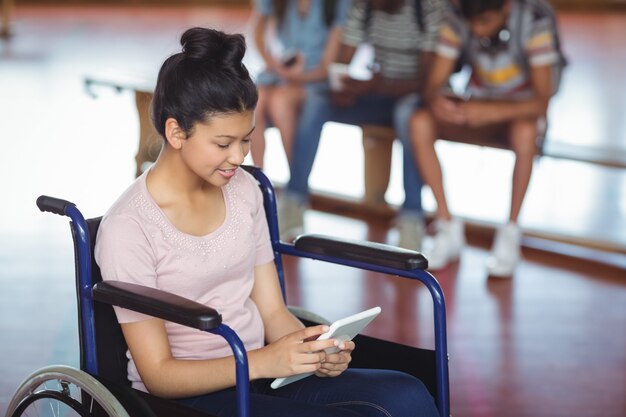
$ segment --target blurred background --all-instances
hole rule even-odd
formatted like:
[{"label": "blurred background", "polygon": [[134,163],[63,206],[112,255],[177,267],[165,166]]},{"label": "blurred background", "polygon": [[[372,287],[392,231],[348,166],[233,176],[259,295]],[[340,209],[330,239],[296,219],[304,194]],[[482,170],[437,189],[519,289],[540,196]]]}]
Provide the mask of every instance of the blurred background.
[{"label": "blurred background", "polygon": [[[513,154],[508,151],[447,142],[438,143],[452,210],[467,221],[469,242],[460,263],[436,275],[444,289],[448,303],[452,413],[456,416],[626,416],[626,89],[626,3],[622,0],[555,0],[564,49],[570,61],[560,91],[551,103],[545,155],[538,157],[520,222],[525,232],[524,259],[513,280],[495,281],[486,277],[483,267],[494,226],[507,219]],[[135,92],[150,88],[164,59],[178,50],[180,34],[190,26],[207,26],[250,36],[250,1],[44,0],[1,0],[0,79],[0,189],[3,195],[0,210],[0,416],[19,382],[37,368],[54,362],[78,366],[72,244],[66,219],[39,213],[34,202],[41,193],[74,201],[87,217],[101,216],[133,179],[140,127]],[[291,304],[302,304],[334,320],[377,302],[389,314],[381,326],[368,328],[368,333],[415,345],[432,345],[430,306],[427,295],[420,286],[347,270],[334,272],[305,261],[298,263],[287,260]],[[359,127],[327,123],[310,182],[317,198],[305,218],[308,231],[392,243],[396,237],[388,214],[358,209],[363,192],[363,149]],[[277,131],[269,128],[266,172],[279,188],[288,178],[288,168]],[[391,212],[402,202],[401,147],[394,145],[390,184],[386,196]],[[254,75],[262,65],[252,41],[245,61]],[[104,82],[86,87],[85,80],[117,80],[128,88],[116,89]],[[423,192],[426,210],[431,214],[436,205],[427,187]],[[336,297],[323,299],[330,285]],[[341,172],[325,169],[342,164]]]}]

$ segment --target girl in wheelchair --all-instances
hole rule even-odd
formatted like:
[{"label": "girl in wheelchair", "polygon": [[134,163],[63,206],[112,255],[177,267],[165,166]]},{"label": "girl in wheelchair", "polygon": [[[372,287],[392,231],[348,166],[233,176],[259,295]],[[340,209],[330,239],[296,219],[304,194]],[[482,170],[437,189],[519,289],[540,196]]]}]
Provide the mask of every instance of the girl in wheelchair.
[{"label": "girl in wheelchair", "polygon": [[[158,160],[127,189],[104,216],[97,237],[95,255],[105,280],[120,280],[159,288],[211,306],[222,314],[223,321],[235,330],[246,346],[251,384],[250,404],[253,416],[438,416],[435,403],[421,381],[405,373],[385,370],[347,369],[355,343],[314,339],[329,329],[322,325],[305,328],[287,309],[282,297],[260,191],[252,176],[239,167],[250,149],[250,138],[255,126],[254,111],[257,100],[257,90],[242,61],[246,49],[244,37],[203,28],[191,28],[181,36],[182,51],[169,57],[160,68],[152,106],[153,123],[165,141]],[[161,397],[175,399],[194,408],[219,416],[235,416],[235,363],[228,344],[221,337],[115,307],[129,350],[128,377],[133,387]],[[271,379],[313,371],[316,375],[275,390],[270,388]],[[325,354],[324,348],[339,347],[339,353]]]}]

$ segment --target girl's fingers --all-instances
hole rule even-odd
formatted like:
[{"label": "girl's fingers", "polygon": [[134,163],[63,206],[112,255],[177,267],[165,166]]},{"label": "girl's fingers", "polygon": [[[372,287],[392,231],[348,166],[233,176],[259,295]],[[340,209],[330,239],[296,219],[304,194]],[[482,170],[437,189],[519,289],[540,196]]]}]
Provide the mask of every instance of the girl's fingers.
[{"label": "girl's fingers", "polygon": [[331,339],[325,340],[317,340],[309,342],[303,343],[302,349],[306,351],[313,352],[323,351],[330,348],[337,348],[340,344],[339,340]]},{"label": "girl's fingers", "polygon": [[299,362],[305,364],[319,364],[324,363],[326,359],[326,355],[325,352],[321,351],[322,352],[311,352],[301,353],[299,356],[300,359]]},{"label": "girl's fingers", "polygon": [[354,351],[355,347],[355,343],[352,341],[346,341],[339,344],[341,345],[338,346],[341,351],[346,351],[350,352]]},{"label": "girl's fingers", "polygon": [[299,340],[308,340],[315,339],[321,335],[329,331],[329,325],[318,325],[316,326],[307,327],[303,329],[293,333],[292,334],[293,337]]}]

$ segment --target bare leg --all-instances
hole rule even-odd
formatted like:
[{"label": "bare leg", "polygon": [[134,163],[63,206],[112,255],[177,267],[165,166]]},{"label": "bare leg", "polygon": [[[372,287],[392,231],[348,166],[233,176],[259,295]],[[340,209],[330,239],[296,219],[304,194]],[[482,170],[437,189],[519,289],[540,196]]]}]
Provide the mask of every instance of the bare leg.
[{"label": "bare leg", "polygon": [[305,91],[303,87],[284,85],[275,89],[268,104],[268,112],[275,125],[279,130],[287,159],[291,163],[295,130],[297,126],[300,109],[305,97]]},{"label": "bare leg", "polygon": [[536,153],[537,123],[535,119],[514,120],[510,127],[510,136],[511,145],[516,157],[513,173],[512,182],[512,191],[510,213],[510,222],[517,222],[528,186],[531,176],[534,157]]},{"label": "bare leg", "polygon": [[447,220],[451,219],[446,200],[443,183],[442,169],[435,150],[435,143],[438,134],[437,125],[433,116],[428,110],[417,110],[410,119],[410,133],[416,160],[422,176],[425,183],[429,185],[434,195],[437,205],[437,217]]},{"label": "bare leg", "polygon": [[6,38],[8,39],[11,35],[11,31],[10,27],[11,23],[11,17],[12,11],[14,4],[14,0],[2,0],[2,9],[0,13],[1,17],[0,26],[0,38]]},{"label": "bare leg", "polygon": [[255,129],[251,136],[252,140],[251,145],[251,152],[253,161],[256,166],[262,169],[264,164],[265,140],[265,132],[267,125],[268,102],[275,88],[268,86],[258,88],[258,100],[255,113]]}]

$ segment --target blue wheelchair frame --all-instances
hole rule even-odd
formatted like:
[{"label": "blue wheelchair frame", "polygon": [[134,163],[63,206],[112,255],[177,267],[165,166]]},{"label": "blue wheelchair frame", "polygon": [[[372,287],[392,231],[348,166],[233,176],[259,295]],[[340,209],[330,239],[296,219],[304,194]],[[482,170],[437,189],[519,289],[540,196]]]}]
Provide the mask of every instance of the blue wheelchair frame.
[{"label": "blue wheelchair frame", "polygon": [[[426,271],[427,263],[420,254],[376,243],[346,240],[317,235],[301,235],[293,244],[280,241],[276,213],[276,198],[271,181],[257,168],[244,166],[258,181],[264,197],[264,204],[282,292],[286,297],[281,255],[287,255],[308,258],[420,281],[429,289],[433,302],[435,345],[436,403],[441,417],[450,416],[449,403],[449,389],[445,302],[442,290],[436,279]],[[81,317],[81,336],[84,346],[81,361],[85,371],[94,376],[100,375],[98,366],[94,314],[94,300],[116,305],[111,296],[119,291],[143,291],[145,287],[126,283],[92,282],[92,273],[90,235],[86,220],[73,203],[52,197],[40,196],[36,202],[40,210],[70,217],[75,240],[77,278],[77,295]],[[224,337],[231,347],[236,361],[237,409],[239,417],[250,417],[248,364],[245,347],[235,332],[221,321],[221,316],[208,307],[180,298],[182,309],[190,304],[196,328]],[[186,318],[166,315],[148,306],[142,312],[183,324],[189,324]],[[405,255],[418,255],[422,262],[415,262],[416,257]],[[398,253],[403,256],[393,257]]]},{"label": "blue wheelchair frame", "polygon": [[[433,303],[435,349],[437,387],[436,404],[441,416],[446,417],[450,415],[449,404],[449,378],[447,342],[445,298],[441,287],[437,280],[430,273],[414,264],[403,264],[390,267],[388,262],[384,262],[380,265],[372,264],[371,259],[365,260],[357,260],[358,256],[342,258],[335,256],[325,247],[317,248],[313,245],[306,244],[310,238],[330,240],[327,236],[305,235],[301,236],[292,244],[285,243],[280,240],[278,222],[277,217],[268,215],[268,224],[270,232],[270,237],[275,256],[280,281],[283,292],[283,298],[286,298],[281,255],[288,255],[324,261],[332,263],[415,280],[422,282],[430,292]],[[264,206],[266,213],[276,213],[276,198],[273,186],[268,178],[257,168],[248,169],[259,182],[264,198]],[[351,243],[357,246],[361,246],[363,242],[351,241],[344,239],[332,239],[340,244]],[[384,245],[372,245],[377,248]]]}]

